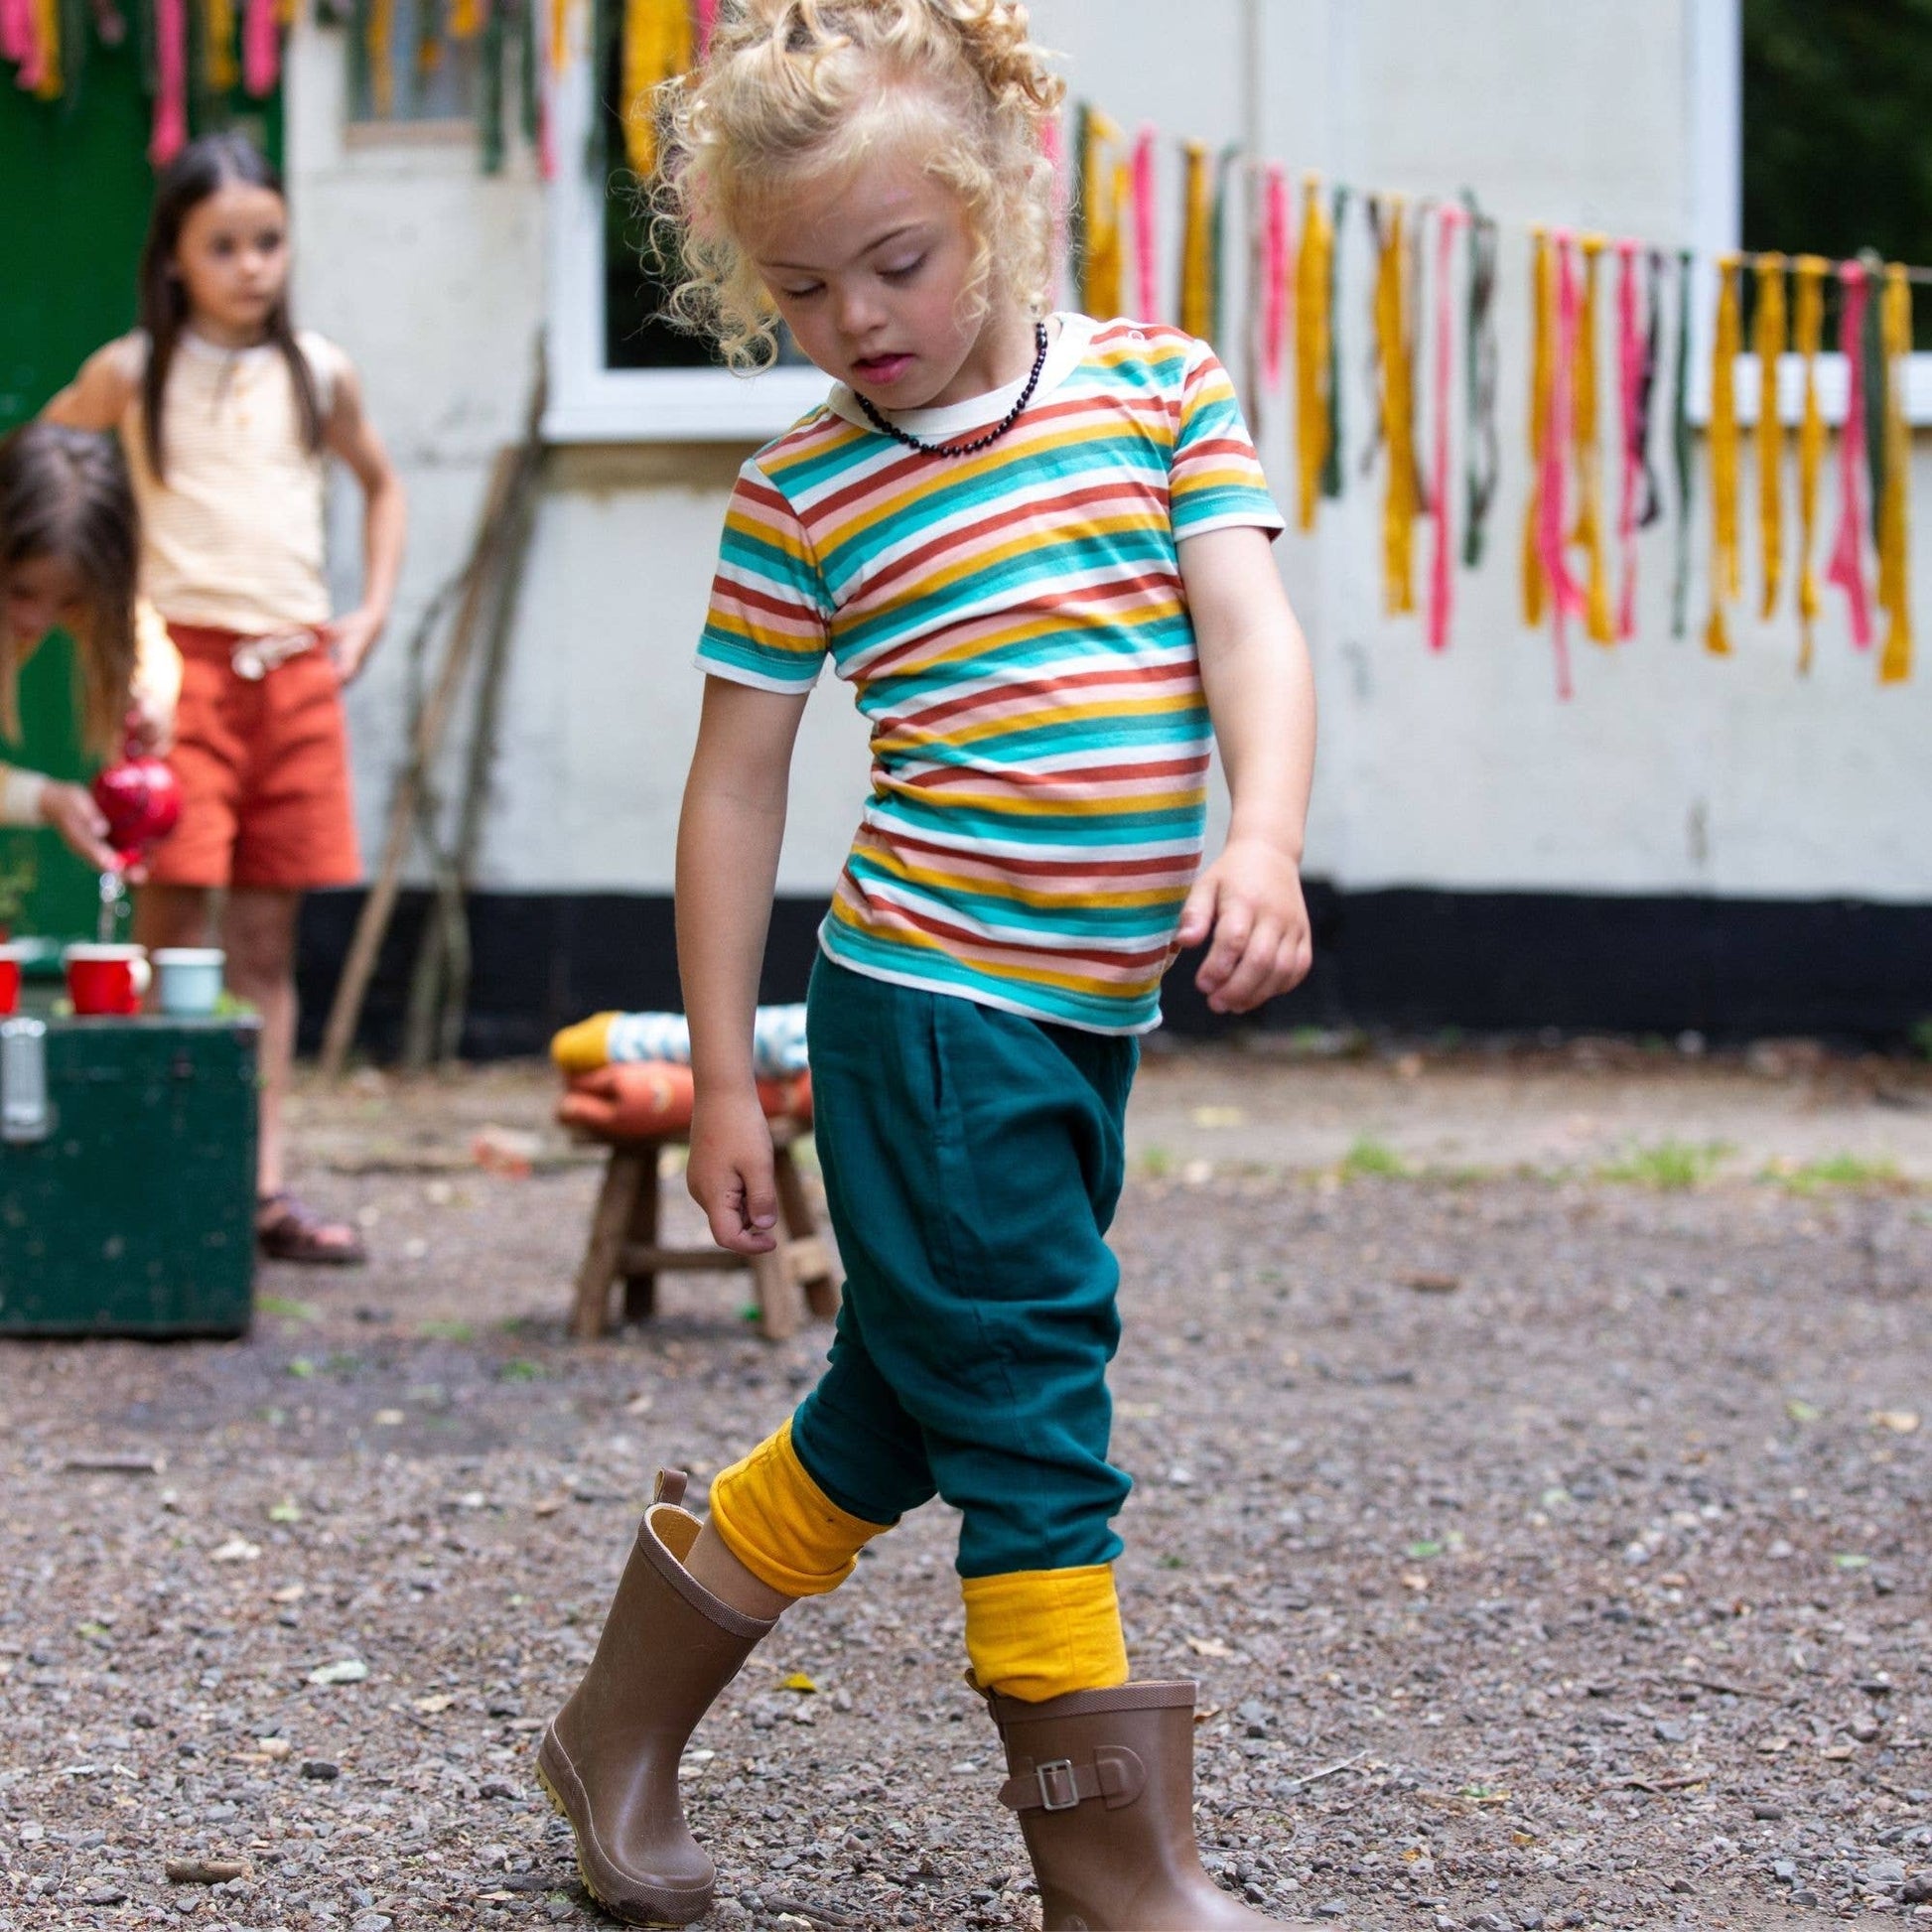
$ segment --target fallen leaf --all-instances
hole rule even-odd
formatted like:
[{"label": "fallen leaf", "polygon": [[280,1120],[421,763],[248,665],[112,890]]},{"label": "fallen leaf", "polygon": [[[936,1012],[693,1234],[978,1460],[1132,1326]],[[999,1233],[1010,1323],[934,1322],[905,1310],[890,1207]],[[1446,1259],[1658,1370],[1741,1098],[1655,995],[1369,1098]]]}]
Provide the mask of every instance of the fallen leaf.
[{"label": "fallen leaf", "polygon": [[434,1694],[413,1700],[413,1709],[422,1715],[429,1716],[439,1715],[451,1708],[457,1701],[453,1694]]},{"label": "fallen leaf", "polygon": [[1400,1581],[1403,1587],[1414,1591],[1426,1591],[1430,1587],[1430,1579],[1421,1571],[1407,1571],[1401,1574]]},{"label": "fallen leaf", "polygon": [[1230,1658],[1234,1654],[1227,1644],[1220,1639],[1189,1636],[1184,1640],[1187,1647],[1197,1655],[1212,1659]]},{"label": "fallen leaf", "polygon": [[1921,1418],[1914,1412],[1898,1410],[1874,1411],[1870,1419],[1874,1426],[1900,1435],[1910,1435],[1916,1433],[1921,1425]]},{"label": "fallen leaf", "polygon": [[538,1499],[533,1505],[533,1514],[540,1518],[548,1517],[557,1513],[567,1506],[569,1498],[565,1496],[553,1495]]},{"label": "fallen leaf", "polygon": [[653,1406],[653,1398],[648,1394],[639,1393],[625,1405],[625,1413],[634,1416],[649,1414]]},{"label": "fallen leaf", "polygon": [[293,1523],[302,1520],[303,1512],[300,1506],[291,1498],[284,1498],[269,1509],[268,1516],[271,1521],[278,1523]]},{"label": "fallen leaf", "polygon": [[289,1605],[301,1601],[307,1593],[305,1585],[297,1583],[280,1587],[270,1592],[270,1600],[280,1604]]},{"label": "fallen leaf", "polygon": [[208,1554],[208,1562],[223,1564],[253,1562],[259,1560],[261,1551],[259,1547],[239,1536],[234,1536]]},{"label": "fallen leaf", "polygon": [[1803,1399],[1793,1398],[1786,1402],[1786,1413],[1790,1420],[1802,1424],[1808,1424],[1819,1420],[1823,1412],[1819,1407]]},{"label": "fallen leaf", "polygon": [[293,1746],[289,1739],[277,1735],[255,1739],[257,1752],[263,1757],[271,1761],[280,1761],[291,1755]]},{"label": "fallen leaf", "polygon": [[1858,1553],[1841,1553],[1834,1557],[1835,1567],[1844,1572],[1852,1572],[1863,1570],[1870,1566],[1871,1560],[1869,1556]]},{"label": "fallen leaf", "polygon": [[244,1861],[196,1859],[172,1859],[165,1862],[164,1869],[167,1880],[174,1883],[219,1884],[251,1875],[252,1867]]},{"label": "fallen leaf", "polygon": [[810,1676],[802,1672],[795,1672],[782,1679],[781,1688],[798,1693],[815,1694],[819,1688]]},{"label": "fallen leaf", "polygon": [[311,1685],[330,1686],[361,1682],[368,1677],[367,1664],[357,1659],[346,1659],[323,1666],[309,1673],[306,1680]]}]

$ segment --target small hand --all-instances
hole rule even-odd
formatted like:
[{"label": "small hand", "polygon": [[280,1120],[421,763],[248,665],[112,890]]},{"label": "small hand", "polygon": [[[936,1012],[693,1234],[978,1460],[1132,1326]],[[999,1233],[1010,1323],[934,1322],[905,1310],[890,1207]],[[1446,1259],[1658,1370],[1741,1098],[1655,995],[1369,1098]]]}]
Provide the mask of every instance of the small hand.
[{"label": "small hand", "polygon": [[106,843],[107,820],[90,793],[83,786],[51,780],[43,790],[40,809],[43,821],[56,832],[83,863],[96,872],[120,871],[122,858]]},{"label": "small hand", "polygon": [[359,673],[385,626],[386,613],[363,607],[331,621],[324,628],[326,646],[343,685],[350,683]]},{"label": "small hand", "polygon": [[728,1251],[748,1256],[772,1252],[776,1245],[777,1204],[770,1129],[752,1086],[721,1099],[699,1098],[694,1109],[687,1173],[688,1190],[706,1214],[714,1241]]},{"label": "small hand", "polygon": [[125,717],[125,736],[137,751],[145,755],[165,758],[173,748],[175,739],[175,712],[172,706],[159,703],[151,697],[138,695]]},{"label": "small hand", "polygon": [[1196,984],[1216,1013],[1246,1013],[1301,983],[1312,964],[1311,936],[1298,867],[1283,851],[1262,839],[1232,839],[1220,856],[1197,880],[1184,906],[1177,937],[1182,949],[1198,945],[1212,933],[1213,943],[1196,976]]}]

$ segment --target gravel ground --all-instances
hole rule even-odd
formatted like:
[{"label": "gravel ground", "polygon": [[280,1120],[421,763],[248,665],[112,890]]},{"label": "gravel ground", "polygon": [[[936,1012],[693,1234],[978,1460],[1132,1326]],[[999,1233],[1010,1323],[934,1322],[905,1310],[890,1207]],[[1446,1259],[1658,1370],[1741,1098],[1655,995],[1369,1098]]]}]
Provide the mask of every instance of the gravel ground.
[{"label": "gravel ground", "polygon": [[[1136,1106],[1137,1171],[1118,1223],[1129,1333],[1116,1374],[1118,1458],[1136,1475],[1121,1578],[1138,1671],[1201,1678],[1199,1820],[1212,1863],[1285,1922],[1363,1928],[1768,1927],[1932,1920],[1932,1678],[1927,1675],[1932,1219],[1923,1079],[1895,1069],[1537,1063],[1279,1064],[1224,1054],[1154,1060]],[[600,1923],[530,1773],[534,1736],[583,1664],[657,1461],[710,1473],[777,1422],[813,1375],[823,1331],[771,1347],[745,1330],[733,1282],[675,1279],[653,1326],[589,1349],[568,1342],[561,1319],[596,1173],[545,1142],[527,1177],[478,1169],[475,1132],[541,1120],[545,1078],[522,1068],[404,1089],[376,1079],[304,1104],[309,1192],[367,1218],[377,1263],[353,1275],[265,1271],[256,1332],[239,1344],[9,1344],[0,1350],[0,1927],[431,1927]],[[720,1859],[719,1926],[1032,1927],[1037,1914],[986,1723],[965,1688],[948,1516],[930,1508],[882,1541],[844,1592],[791,1613],[701,1730],[685,1771],[693,1821]],[[168,1882],[167,1860],[239,1864],[224,1883]]]}]

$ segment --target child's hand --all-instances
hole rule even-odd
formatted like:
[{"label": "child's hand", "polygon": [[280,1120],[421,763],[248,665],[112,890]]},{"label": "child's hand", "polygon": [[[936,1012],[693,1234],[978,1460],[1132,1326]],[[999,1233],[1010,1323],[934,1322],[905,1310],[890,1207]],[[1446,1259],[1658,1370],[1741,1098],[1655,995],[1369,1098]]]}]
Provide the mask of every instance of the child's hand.
[{"label": "child's hand", "polygon": [[771,1252],[776,1246],[777,1204],[770,1129],[753,1085],[748,1081],[743,1092],[714,1099],[699,1095],[692,1121],[687,1176],[688,1189],[707,1216],[713,1238],[722,1249],[748,1256]]},{"label": "child's hand", "polygon": [[122,861],[105,840],[108,821],[86,788],[72,783],[50,781],[42,792],[40,811],[43,819],[83,863],[96,872],[119,870]]},{"label": "child's hand", "polygon": [[151,694],[138,694],[125,719],[125,735],[138,752],[149,756],[165,758],[173,748],[175,740],[175,708]]},{"label": "child's hand", "polygon": [[1302,982],[1312,963],[1311,936],[1298,867],[1283,851],[1262,839],[1234,839],[1197,880],[1184,906],[1177,937],[1183,949],[1202,943],[1212,931],[1214,943],[1196,975],[1196,984],[1216,1013],[1246,1013]]},{"label": "child's hand", "polygon": [[383,630],[386,621],[385,613],[363,607],[333,620],[324,630],[327,647],[343,684],[347,685],[357,676]]}]

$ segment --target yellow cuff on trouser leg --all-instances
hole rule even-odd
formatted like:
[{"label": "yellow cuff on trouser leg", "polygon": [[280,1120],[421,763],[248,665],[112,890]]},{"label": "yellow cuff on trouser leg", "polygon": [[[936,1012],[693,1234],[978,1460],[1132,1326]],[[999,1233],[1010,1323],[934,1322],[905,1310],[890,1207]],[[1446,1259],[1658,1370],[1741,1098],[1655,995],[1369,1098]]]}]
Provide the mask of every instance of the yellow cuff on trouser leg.
[{"label": "yellow cuff on trouser leg", "polygon": [[1061,1570],[1026,1572],[963,1580],[967,1646],[975,1678],[981,1688],[1035,1704],[1079,1691],[1113,1688],[1128,1681],[1129,1670],[1111,1564]]},{"label": "yellow cuff on trouser leg", "polygon": [[710,1491],[710,1521],[734,1557],[767,1587],[792,1596],[818,1595],[833,1590],[853,1573],[861,1547],[888,1527],[852,1515],[834,1505],[806,1472],[792,1446],[789,1420],[776,1434],[714,1479]]}]

